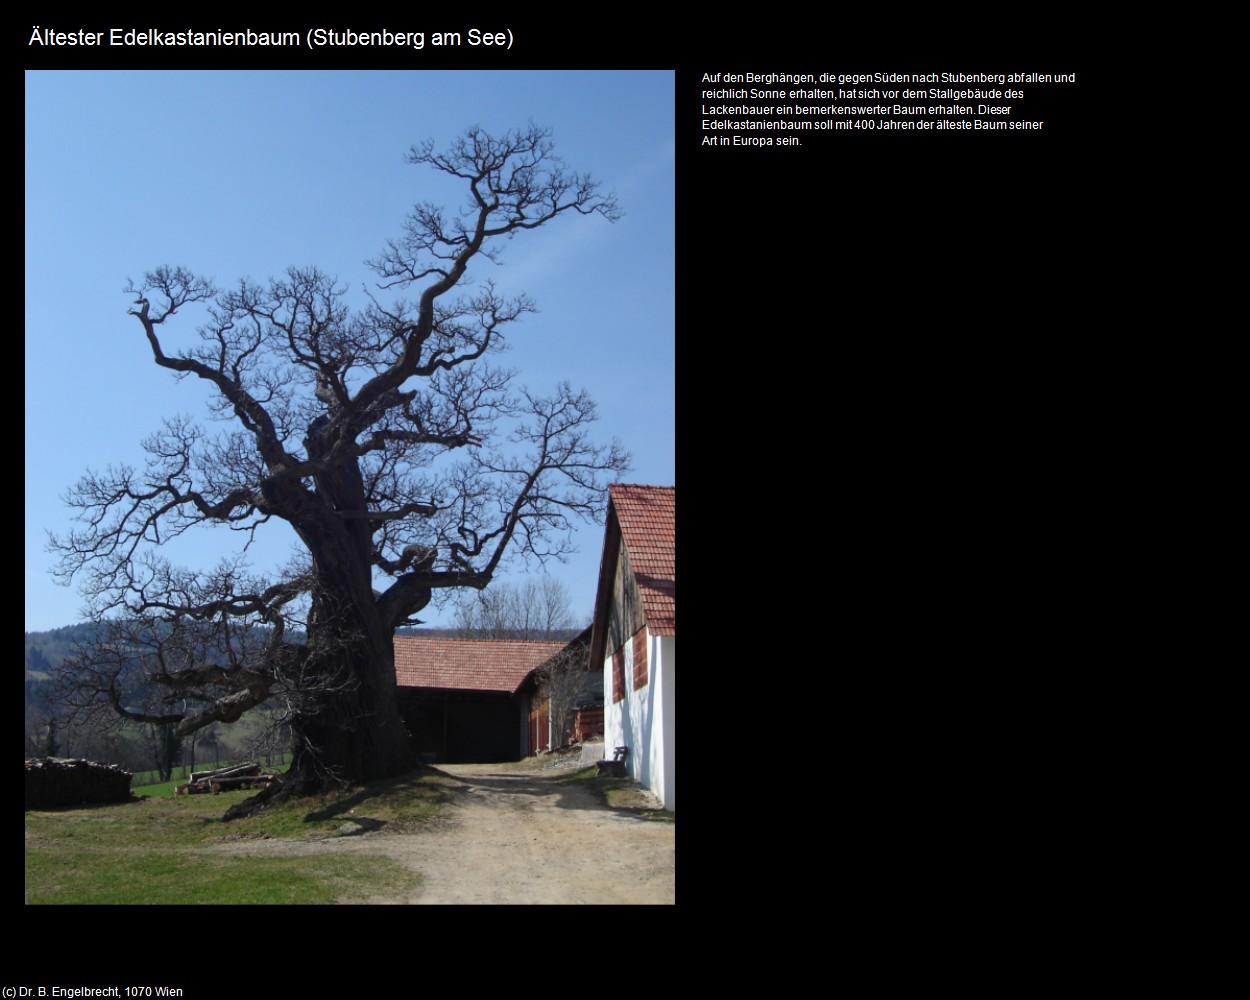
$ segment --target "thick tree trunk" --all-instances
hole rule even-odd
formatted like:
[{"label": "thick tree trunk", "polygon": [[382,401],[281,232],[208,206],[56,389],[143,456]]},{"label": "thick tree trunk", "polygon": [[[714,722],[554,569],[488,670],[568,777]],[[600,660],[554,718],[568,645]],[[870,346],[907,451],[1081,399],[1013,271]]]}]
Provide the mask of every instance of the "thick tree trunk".
[{"label": "thick tree trunk", "polygon": [[292,722],[294,759],[289,773],[322,784],[333,782],[358,782],[397,775],[412,770],[415,764],[408,733],[399,711],[391,635],[380,638],[363,638],[330,651],[332,661],[324,690],[311,692],[310,701]]},{"label": "thick tree trunk", "polygon": [[[315,511],[290,519],[312,556],[315,580],[302,677],[295,687],[292,764],[282,784],[230,809],[225,818],[247,815],[276,800],[319,792],[335,785],[358,783],[407,773],[416,767],[416,758],[399,710],[393,648],[393,626],[380,615],[371,581],[372,534],[362,479],[354,457],[316,477]],[[328,418],[321,418],[310,425],[306,443],[311,459],[323,459],[332,448],[326,437]]]},{"label": "thick tree trunk", "polygon": [[232,819],[251,814],[274,802],[410,772],[418,765],[399,708],[393,649],[393,631],[378,618],[370,589],[367,602],[357,593],[335,599],[328,592],[324,573],[308,634],[308,656],[304,659],[291,721],[293,761],[282,782],[231,808],[223,818]]},{"label": "thick tree trunk", "polygon": [[[332,642],[315,667],[319,673],[311,691],[306,692],[291,721],[293,761],[282,780],[227,811],[223,818],[229,820],[251,815],[276,802],[410,772],[419,765],[406,727],[399,711],[391,635],[356,639],[352,642]],[[325,635],[310,635],[310,644],[328,644]]]}]

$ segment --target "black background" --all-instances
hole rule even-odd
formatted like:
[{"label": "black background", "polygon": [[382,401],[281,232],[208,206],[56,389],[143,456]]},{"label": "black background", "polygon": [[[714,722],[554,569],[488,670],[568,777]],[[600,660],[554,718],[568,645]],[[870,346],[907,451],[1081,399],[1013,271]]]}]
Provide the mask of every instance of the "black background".
[{"label": "black background", "polygon": [[[917,20],[895,7],[853,17],[834,7],[835,31],[820,30],[789,7],[739,22],[719,7],[699,15],[714,23],[685,32],[660,17],[604,9],[592,22],[530,14],[445,18],[428,6],[410,15],[344,17],[334,28],[458,29],[512,27],[514,49],[440,52],[28,48],[29,24],[15,31],[26,68],[673,68],[677,130],[678,459],[682,491],[683,657],[683,854],[677,904],[732,928],[731,899],[744,915],[788,878],[809,879],[825,898],[833,885],[875,914],[863,873],[904,895],[956,864],[980,887],[986,867],[1033,839],[1020,825],[1020,786],[1053,801],[1051,766],[1039,756],[1041,711],[1053,702],[1030,681],[1052,642],[1040,627],[1089,534],[1081,498],[1099,473],[1090,439],[1100,425],[1108,370],[1101,300],[1113,241],[1100,207],[1118,182],[1107,120],[1090,112],[1104,73],[1089,26],[1057,16],[993,20],[946,9]],[[800,147],[751,150],[701,147],[703,72],[880,72],[1077,72],[1077,84],[1032,91],[1024,117],[1047,120],[1041,133],[829,133]],[[414,967],[413,992],[494,964],[500,947],[516,972],[520,922],[500,915],[338,907],[227,921],[222,939],[277,943],[273,991],[296,990],[346,966],[363,973],[358,992],[381,991],[380,963]],[[108,959],[113,941],[94,960],[58,951],[57,976],[9,974],[16,983],[67,982],[66,960],[106,981],[184,985],[190,997],[217,996],[242,970],[174,960],[162,977],[153,964]],[[264,21],[227,17],[150,20],[130,14],[91,22],[61,18],[60,29],[123,25],[265,30]],[[768,878],[750,860],[758,846],[775,850],[779,826],[786,841],[781,871]],[[794,806],[794,788],[822,788],[820,815]],[[413,943],[415,963],[379,931],[397,925]],[[432,940],[471,928],[473,945],[441,948]],[[592,969],[621,962],[623,955],[590,948]],[[124,938],[137,944],[149,931],[128,919]],[[621,924],[586,918],[586,937]],[[646,962],[641,937],[626,952]],[[759,778],[776,791],[741,790]],[[578,952],[578,935],[555,934]]]}]

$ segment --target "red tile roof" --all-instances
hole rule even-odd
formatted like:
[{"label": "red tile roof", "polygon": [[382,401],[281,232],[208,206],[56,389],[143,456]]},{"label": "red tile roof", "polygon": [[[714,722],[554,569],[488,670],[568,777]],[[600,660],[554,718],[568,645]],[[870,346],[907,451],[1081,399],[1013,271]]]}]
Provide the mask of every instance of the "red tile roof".
[{"label": "red tile roof", "polygon": [[396,635],[394,639],[394,655],[398,686],[447,689],[516,692],[531,671],[567,645],[567,640],[492,640]]},{"label": "red tile roof", "polygon": [[639,591],[648,627],[653,635],[675,635],[675,487],[628,484],[613,484],[609,486],[610,507],[615,514]]}]

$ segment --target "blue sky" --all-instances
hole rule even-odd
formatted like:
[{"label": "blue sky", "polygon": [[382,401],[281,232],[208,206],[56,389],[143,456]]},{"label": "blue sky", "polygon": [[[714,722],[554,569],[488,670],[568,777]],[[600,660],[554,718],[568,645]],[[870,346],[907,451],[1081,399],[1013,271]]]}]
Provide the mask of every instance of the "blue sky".
[{"label": "blue sky", "polygon": [[[25,630],[43,630],[77,622],[82,599],[50,579],[46,531],[64,532],[73,525],[60,497],[86,471],[117,463],[143,464],[140,442],[171,414],[205,415],[206,388],[192,380],[178,382],[154,365],[123,287],[160,264],[183,265],[227,288],[244,275],[263,280],[292,266],[315,265],[345,282],[357,302],[376,278],[362,263],[377,254],[417,200],[458,206],[463,192],[448,179],[402,161],[410,145],[428,137],[443,146],[472,123],[497,131],[534,121],[552,128],[559,153],[572,168],[589,172],[618,197],[625,214],[615,225],[596,217],[567,219],[509,242],[498,266],[481,269],[507,292],[525,291],[540,309],[510,332],[511,351],[502,358],[531,389],[546,389],[563,379],[588,390],[600,406],[599,438],[618,438],[634,455],[633,483],[674,484],[674,155],[672,72],[52,72],[26,74]],[[579,619],[590,614],[602,538],[601,527],[586,524],[576,536],[580,554],[550,571],[568,586]],[[210,530],[171,553],[186,565],[213,565],[230,534]],[[284,561],[294,538],[283,529],[260,545],[252,558],[259,570]],[[169,347],[193,342],[194,322],[168,327]],[[420,615],[431,625],[443,622],[433,605]]]}]

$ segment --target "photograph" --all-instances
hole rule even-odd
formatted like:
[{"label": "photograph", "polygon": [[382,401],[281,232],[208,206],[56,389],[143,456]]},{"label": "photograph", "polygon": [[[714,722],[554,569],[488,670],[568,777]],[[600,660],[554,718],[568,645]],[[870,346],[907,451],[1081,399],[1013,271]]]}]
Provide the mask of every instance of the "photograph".
[{"label": "photograph", "polygon": [[[27,827],[25,903],[674,903],[675,140],[673,71],[108,69],[26,71],[25,596]],[[475,837],[443,830],[452,823],[477,825]]]}]

